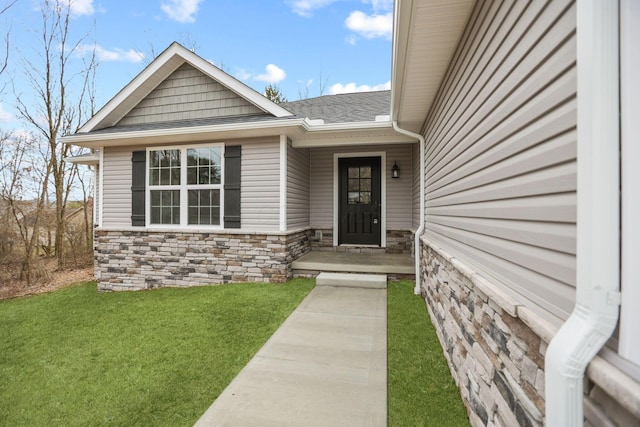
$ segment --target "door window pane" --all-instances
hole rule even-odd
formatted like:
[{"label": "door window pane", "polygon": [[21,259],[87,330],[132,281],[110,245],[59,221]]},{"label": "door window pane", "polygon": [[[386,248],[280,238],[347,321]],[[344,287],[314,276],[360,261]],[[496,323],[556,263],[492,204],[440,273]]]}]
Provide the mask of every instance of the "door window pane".
[{"label": "door window pane", "polygon": [[370,204],[371,202],[372,181],[371,176],[371,166],[363,166],[361,167],[352,167],[348,168],[348,204]]}]

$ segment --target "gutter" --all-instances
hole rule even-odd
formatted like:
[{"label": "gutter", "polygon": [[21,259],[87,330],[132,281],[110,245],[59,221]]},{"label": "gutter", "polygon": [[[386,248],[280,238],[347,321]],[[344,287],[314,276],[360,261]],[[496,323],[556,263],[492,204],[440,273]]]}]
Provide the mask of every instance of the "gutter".
[{"label": "gutter", "polygon": [[545,358],[545,382],[546,426],[581,427],[584,422],[583,391],[583,379],[586,367],[610,337],[618,322],[620,298],[620,168],[619,63],[619,22],[618,1],[580,0],[577,6],[577,50],[578,110],[577,247],[577,284],[575,309],[550,342]]},{"label": "gutter", "polygon": [[424,231],[425,227],[425,158],[425,139],[422,135],[403,129],[399,127],[396,120],[392,122],[394,130],[400,133],[419,140],[420,146],[420,217],[419,226],[415,233],[414,239],[415,263],[416,276],[414,294],[420,295],[421,291],[420,258],[420,237]]}]

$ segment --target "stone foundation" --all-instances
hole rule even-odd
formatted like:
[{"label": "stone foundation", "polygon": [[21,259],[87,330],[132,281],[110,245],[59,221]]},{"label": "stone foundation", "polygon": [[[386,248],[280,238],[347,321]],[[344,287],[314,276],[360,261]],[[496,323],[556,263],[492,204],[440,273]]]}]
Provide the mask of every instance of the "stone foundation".
[{"label": "stone foundation", "polygon": [[311,230],[305,230],[289,234],[225,233],[188,231],[184,232],[116,230],[97,230],[95,236],[95,273],[99,290],[137,290],[171,286],[184,287],[207,284],[218,284],[234,282],[285,282],[292,277],[291,263],[311,249]]},{"label": "stone foundation", "polygon": [[429,313],[470,417],[471,424],[475,426],[495,425],[506,426],[542,426],[544,410],[544,353],[548,344],[517,316],[516,309],[509,313],[494,299],[481,290],[449,260],[423,241],[421,249],[421,261],[422,295],[426,300]]},{"label": "stone foundation", "polygon": [[[413,254],[414,242],[414,233],[409,230],[386,230],[386,248],[373,247],[363,246],[365,247],[351,246],[333,246],[333,229],[313,229],[311,234],[312,242],[312,250],[317,251],[344,252],[355,253],[376,253],[399,254]],[[316,230],[322,234],[322,239],[316,239]]]},{"label": "stone foundation", "polygon": [[[453,377],[457,384],[473,426],[543,426],[545,411],[544,392],[545,388],[544,357],[548,345],[555,332],[555,328],[502,292],[499,288],[423,237],[421,241],[421,292],[447,359]],[[596,357],[590,364],[585,377],[585,425],[605,425],[640,426],[640,384],[600,357]]]}]

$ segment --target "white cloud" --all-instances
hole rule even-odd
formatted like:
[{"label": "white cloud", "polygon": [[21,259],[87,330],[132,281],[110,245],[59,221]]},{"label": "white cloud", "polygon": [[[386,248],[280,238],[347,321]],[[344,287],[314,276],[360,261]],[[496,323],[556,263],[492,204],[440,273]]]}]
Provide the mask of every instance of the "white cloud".
[{"label": "white cloud", "polygon": [[329,94],[340,94],[344,93],[365,92],[386,90],[390,90],[391,85],[389,80],[388,82],[381,84],[373,86],[365,85],[356,85],[356,83],[349,83],[345,84],[337,83],[333,85],[329,88]]},{"label": "white cloud", "polygon": [[199,6],[202,0],[169,0],[161,4],[162,11],[171,19],[181,23],[191,23],[195,22],[195,14],[198,12]]},{"label": "white cloud", "polygon": [[61,7],[70,7],[70,11],[73,16],[92,15],[95,11],[93,4],[93,0],[56,0],[56,3]]},{"label": "white cloud", "polygon": [[3,105],[0,102],[0,122],[10,122],[12,119],[13,121],[13,115],[5,110],[4,109]]},{"label": "white cloud", "polygon": [[393,9],[393,0],[363,0],[363,3],[368,4],[370,4],[375,12],[377,13],[381,11],[392,11]]},{"label": "white cloud", "polygon": [[108,50],[99,45],[82,44],[76,47],[76,55],[81,56],[90,55],[95,48],[96,58],[101,62],[123,62],[140,63],[146,56],[141,52],[133,49],[125,50],[117,48],[112,50]]},{"label": "white cloud", "polygon": [[269,64],[265,67],[266,73],[257,75],[252,79],[266,82],[270,84],[277,83],[285,79],[286,75],[285,71],[279,67],[273,64]]},{"label": "white cloud", "polygon": [[307,17],[311,16],[313,11],[329,5],[335,2],[337,0],[295,0],[288,2],[291,4],[293,12],[301,16]]},{"label": "white cloud", "polygon": [[390,12],[383,15],[372,14],[374,15],[368,15],[360,11],[353,11],[345,21],[347,28],[356,33],[368,39],[380,37],[391,38],[393,22],[392,13]]}]

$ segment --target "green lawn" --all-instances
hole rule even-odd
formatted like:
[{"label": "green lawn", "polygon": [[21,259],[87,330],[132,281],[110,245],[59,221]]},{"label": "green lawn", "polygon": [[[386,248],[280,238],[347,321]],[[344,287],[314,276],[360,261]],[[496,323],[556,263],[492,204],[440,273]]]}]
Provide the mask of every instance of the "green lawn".
[{"label": "green lawn", "polygon": [[146,292],[97,293],[95,283],[84,284],[43,295],[0,302],[0,426],[46,425],[51,426],[140,425],[191,426],[313,287],[312,280],[295,280],[286,284],[249,284],[181,289],[163,289]]},{"label": "green lawn", "polygon": [[[112,425],[167,426],[192,425],[313,287],[313,280],[297,279],[285,284],[247,284],[181,289],[161,289],[148,292],[97,293],[95,283],[83,284],[46,294],[0,302],[0,426],[79,426]],[[390,283],[388,291],[389,426],[468,426],[467,417],[422,300],[412,294],[413,281]]]},{"label": "green lawn", "polygon": [[458,390],[451,376],[442,350],[426,309],[424,300],[413,294],[414,283],[409,281],[390,282],[387,293],[388,307],[388,388],[389,426],[407,427],[420,426],[469,426],[468,418]]}]

